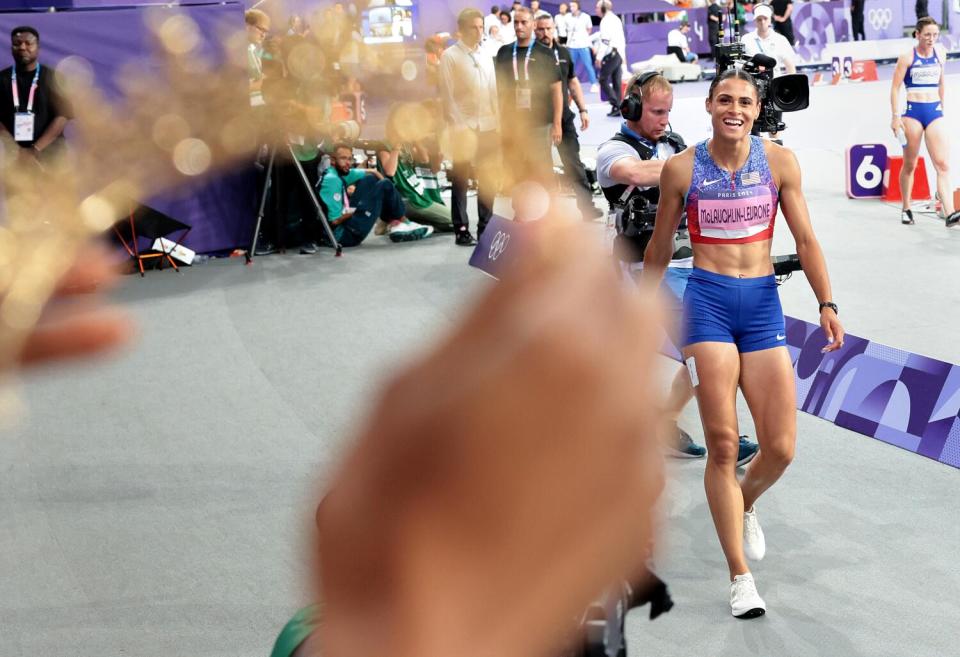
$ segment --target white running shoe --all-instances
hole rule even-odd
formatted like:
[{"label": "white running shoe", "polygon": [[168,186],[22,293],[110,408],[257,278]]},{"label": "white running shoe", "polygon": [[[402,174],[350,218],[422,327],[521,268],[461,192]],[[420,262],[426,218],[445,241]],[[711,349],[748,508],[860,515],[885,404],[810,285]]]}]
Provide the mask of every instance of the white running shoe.
[{"label": "white running shoe", "polygon": [[598,83],[593,83],[590,88],[590,91],[594,93],[598,93],[600,89],[600,87]]},{"label": "white running shoe", "polygon": [[762,560],[765,555],[765,538],[757,517],[755,505],[752,510],[744,513],[743,530],[743,547],[745,556],[750,559],[757,561]]},{"label": "white running shoe", "polygon": [[765,614],[766,609],[765,602],[758,594],[752,573],[748,573],[741,575],[737,575],[731,583],[730,590],[730,602],[732,615],[737,618],[746,619],[756,618]]},{"label": "white running shoe", "polygon": [[388,227],[387,232],[391,241],[396,242],[403,242],[419,240],[430,236],[433,232],[433,227],[421,225],[408,220],[393,223]]}]

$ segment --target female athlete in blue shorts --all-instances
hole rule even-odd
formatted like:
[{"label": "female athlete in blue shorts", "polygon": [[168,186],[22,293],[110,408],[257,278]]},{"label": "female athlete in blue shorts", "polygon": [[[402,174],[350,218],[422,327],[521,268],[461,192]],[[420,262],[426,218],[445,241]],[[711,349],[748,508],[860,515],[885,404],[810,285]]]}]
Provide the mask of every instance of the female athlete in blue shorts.
[{"label": "female athlete in blue shorts", "polygon": [[[940,29],[935,20],[928,16],[917,21],[915,32],[918,44],[911,51],[900,56],[893,75],[891,91],[891,107],[893,115],[891,127],[895,134],[902,132],[907,138],[899,181],[903,200],[901,218],[903,224],[912,225],[914,221],[910,205],[916,164],[919,153],[921,138],[924,139],[937,175],[937,189],[947,228],[960,224],[960,212],[955,211],[949,177],[948,157],[949,153],[947,124],[943,119],[945,86],[944,67],[947,52],[938,43]],[[899,111],[899,90],[902,83],[906,89],[907,110],[900,116]]]},{"label": "female athlete in blue shorts", "polygon": [[[792,151],[749,134],[759,112],[759,94],[753,77],[732,67],[712,82],[705,107],[712,118],[713,138],[668,159],[660,175],[661,196],[653,236],[645,252],[642,282],[656,290],[673,249],[673,237],[685,206],[695,265],[684,296],[684,355],[694,384],[708,449],[705,482],[708,501],[730,574],[731,611],[735,617],[750,618],[765,614],[765,603],[759,595],[744,555],[757,560],[764,556],[765,544],[753,503],[782,475],[794,455],[796,428],[796,390],[791,360],[785,345],[784,320],[770,258],[772,237],[778,204],[793,235],[805,274],[820,304],[820,324],[827,337],[826,352],[843,345],[844,331],[838,319],[824,257],[815,237],[801,189],[799,165]],[[753,415],[760,450],[741,482],[737,481],[735,469],[739,436],[736,408],[738,383]]]}]

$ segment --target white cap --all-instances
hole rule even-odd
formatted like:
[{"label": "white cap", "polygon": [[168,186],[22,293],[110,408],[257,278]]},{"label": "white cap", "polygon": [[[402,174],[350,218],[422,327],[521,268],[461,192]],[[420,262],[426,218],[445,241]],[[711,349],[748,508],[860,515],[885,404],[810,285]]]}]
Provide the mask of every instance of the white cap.
[{"label": "white cap", "polygon": [[754,19],[761,17],[765,17],[769,20],[772,20],[773,13],[772,8],[768,5],[759,4],[755,5],[753,9]]}]

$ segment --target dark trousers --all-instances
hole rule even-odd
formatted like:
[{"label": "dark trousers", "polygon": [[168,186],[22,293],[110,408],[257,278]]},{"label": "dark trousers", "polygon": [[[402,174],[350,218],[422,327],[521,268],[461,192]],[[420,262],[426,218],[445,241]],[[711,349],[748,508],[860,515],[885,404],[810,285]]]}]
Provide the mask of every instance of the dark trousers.
[{"label": "dark trousers", "polygon": [[[314,192],[319,175],[317,167],[320,159],[316,158],[308,161],[299,161],[310,183],[309,188],[305,186],[294,162],[289,160],[279,167],[278,172],[281,182],[277,191],[279,196],[281,207],[286,206],[279,214],[281,221],[285,221],[285,227],[293,228],[295,238],[299,233],[299,243],[318,241],[322,231],[311,196]],[[286,231],[283,231],[284,246],[288,243]]]},{"label": "dark trousers", "polygon": [[916,0],[915,8],[915,12],[917,20],[924,17],[929,16],[928,5],[928,0]]},{"label": "dark trousers", "polygon": [[864,0],[853,0],[851,7],[852,28],[853,38],[855,40],[865,40],[864,23]]},{"label": "dark trousers", "polygon": [[467,192],[470,178],[476,177],[477,185],[478,234],[483,232],[491,216],[496,192],[489,174],[496,165],[491,161],[497,157],[499,138],[495,131],[478,132],[477,151],[473,161],[454,162],[450,177],[452,185],[451,208],[451,216],[455,232],[468,228]]},{"label": "dark trousers", "polygon": [[583,210],[592,208],[593,203],[592,199],[593,195],[591,186],[579,154],[580,146],[574,122],[573,114],[564,117],[562,128],[562,140],[558,147],[559,154],[564,168],[564,175],[568,183],[572,186],[577,197],[578,207]]},{"label": "dark trousers", "polygon": [[615,109],[619,109],[619,106],[622,99],[621,95],[622,79],[622,59],[620,55],[616,50],[607,55],[601,62],[599,81],[602,89],[608,100]]},{"label": "dark trousers", "polygon": [[359,245],[371,231],[377,219],[382,218],[386,223],[402,218],[406,210],[403,200],[393,183],[388,179],[378,180],[374,175],[368,175],[356,183],[354,192],[350,197],[351,206],[355,211],[353,216],[341,225],[344,229],[340,241],[342,246],[347,247]]}]

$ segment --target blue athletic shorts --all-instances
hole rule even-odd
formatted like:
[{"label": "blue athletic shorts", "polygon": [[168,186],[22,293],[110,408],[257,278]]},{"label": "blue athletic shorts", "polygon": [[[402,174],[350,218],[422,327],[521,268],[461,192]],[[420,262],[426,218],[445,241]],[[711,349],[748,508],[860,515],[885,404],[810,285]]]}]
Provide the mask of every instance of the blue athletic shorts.
[{"label": "blue athletic shorts", "polygon": [[909,117],[914,119],[920,123],[924,130],[934,121],[939,118],[943,117],[942,105],[940,101],[923,103],[908,101],[903,117]]},{"label": "blue athletic shorts", "polygon": [[785,345],[785,324],[774,275],[755,278],[736,278],[722,275],[694,267],[685,290],[683,313],[684,346],[702,342],[736,343],[739,353],[757,351]]}]

